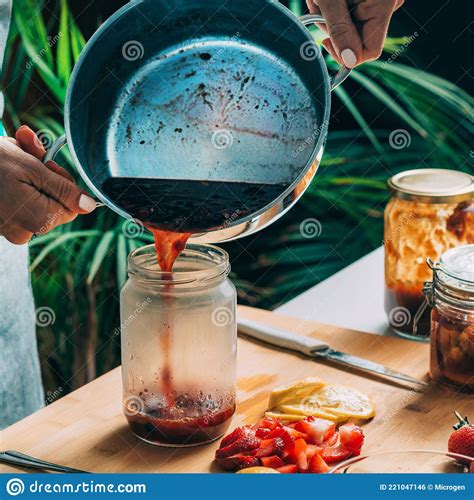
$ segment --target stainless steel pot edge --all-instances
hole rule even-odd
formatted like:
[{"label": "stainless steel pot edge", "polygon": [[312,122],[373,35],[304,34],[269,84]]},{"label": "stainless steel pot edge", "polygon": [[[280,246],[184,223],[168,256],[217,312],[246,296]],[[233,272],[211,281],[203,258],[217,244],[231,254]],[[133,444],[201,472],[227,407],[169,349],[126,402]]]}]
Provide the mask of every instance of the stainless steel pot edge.
[{"label": "stainless steel pot edge", "polygon": [[[251,234],[267,226],[285,214],[298,200],[304,192],[305,188],[316,174],[323,152],[323,146],[327,134],[331,100],[330,95],[332,90],[346,79],[350,72],[348,68],[342,68],[333,79],[330,78],[325,64],[322,64],[322,73],[325,83],[327,104],[322,122],[319,126],[320,131],[316,147],[304,170],[296,180],[273,202],[256,213],[235,222],[231,222],[228,227],[207,233],[198,234],[192,237],[193,241],[198,242],[218,243],[237,239]],[[143,3],[143,0],[132,0],[107,19],[91,37],[84,48],[72,72],[66,95],[64,115],[65,135],[57,139],[48,152],[45,161],[52,159],[57,152],[67,143],[76,168],[87,186],[96,197],[104,204],[126,219],[131,219],[132,217],[109,200],[94,184],[81,165],[71,140],[70,116],[71,98],[76,78],[91,46],[102,33],[107,30],[114,21],[137,4]],[[285,15],[297,21],[301,30],[309,42],[311,42],[319,55],[317,59],[322,58],[321,52],[310,33],[304,26],[312,23],[325,21],[321,16],[313,15],[306,15],[299,18],[283,5],[271,2],[273,6],[277,8]]]}]

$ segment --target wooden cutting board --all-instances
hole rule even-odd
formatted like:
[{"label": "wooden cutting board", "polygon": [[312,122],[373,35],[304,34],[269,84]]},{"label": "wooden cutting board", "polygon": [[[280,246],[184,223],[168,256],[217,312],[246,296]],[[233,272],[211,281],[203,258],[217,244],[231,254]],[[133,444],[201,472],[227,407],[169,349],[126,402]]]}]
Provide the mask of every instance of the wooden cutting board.
[{"label": "wooden cutting board", "polygon": [[[181,449],[160,448],[142,442],[132,435],[122,414],[121,399],[121,374],[118,368],[57,401],[0,433],[0,450],[13,449],[53,462],[94,472],[216,472],[220,470],[212,461],[218,442],[193,448]],[[368,394],[375,404],[377,416],[363,427],[366,437],[365,452],[416,448],[444,450],[454,422],[453,411],[474,415],[474,399],[433,386],[424,393],[415,392],[410,386],[381,380],[354,370],[337,368],[326,362],[315,362],[291,352],[278,350],[253,341],[240,338],[238,354],[238,406],[231,427],[256,422],[265,411],[269,392],[275,386],[288,383],[307,376],[318,376],[329,382],[349,385]],[[401,339],[374,335],[287,317],[266,311],[240,307],[239,314],[305,335],[310,335],[328,342],[333,348],[364,357],[419,378],[427,379],[429,346]],[[11,472],[15,469],[0,464],[0,472]]]}]

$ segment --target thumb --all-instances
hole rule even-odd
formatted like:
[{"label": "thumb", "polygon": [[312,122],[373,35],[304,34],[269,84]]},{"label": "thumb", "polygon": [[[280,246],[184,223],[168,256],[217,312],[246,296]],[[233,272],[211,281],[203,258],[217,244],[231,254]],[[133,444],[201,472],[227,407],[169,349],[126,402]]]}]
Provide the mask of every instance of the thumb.
[{"label": "thumb", "polygon": [[82,191],[75,183],[61,175],[43,166],[41,174],[42,182],[40,188],[41,191],[64,206],[69,211],[83,214],[92,212],[96,207],[96,203],[94,199]]},{"label": "thumb", "polygon": [[29,126],[23,125],[16,131],[15,137],[20,147],[26,152],[34,156],[40,160],[42,160],[46,153],[46,151],[41,141],[35,133]]},{"label": "thumb", "polygon": [[321,13],[325,19],[329,35],[333,46],[341,62],[346,66],[351,68],[356,66],[361,57],[362,51],[362,43],[357,29],[352,19],[346,0],[319,0],[318,3]]}]

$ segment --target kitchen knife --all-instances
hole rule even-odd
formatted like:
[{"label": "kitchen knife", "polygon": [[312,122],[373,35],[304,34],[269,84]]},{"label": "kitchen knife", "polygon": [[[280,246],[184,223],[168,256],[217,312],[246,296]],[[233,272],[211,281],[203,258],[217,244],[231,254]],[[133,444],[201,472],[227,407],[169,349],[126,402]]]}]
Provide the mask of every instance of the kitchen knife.
[{"label": "kitchen knife", "polygon": [[296,334],[287,330],[278,328],[252,320],[241,317],[238,321],[238,330],[244,334],[270,344],[283,348],[300,352],[305,355],[313,358],[318,357],[326,358],[341,364],[353,366],[366,371],[371,372],[391,378],[405,381],[424,386],[428,386],[429,384],[405,374],[396,371],[377,363],[349,354],[331,349],[327,343],[313,338]]}]

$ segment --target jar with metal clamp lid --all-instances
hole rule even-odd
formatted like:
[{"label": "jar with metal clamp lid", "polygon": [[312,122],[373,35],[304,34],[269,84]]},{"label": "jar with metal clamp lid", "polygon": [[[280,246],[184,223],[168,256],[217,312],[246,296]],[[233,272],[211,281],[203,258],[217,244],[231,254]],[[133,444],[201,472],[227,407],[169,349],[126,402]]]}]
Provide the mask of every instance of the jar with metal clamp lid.
[{"label": "jar with metal clamp lid", "polygon": [[458,246],[444,253],[438,262],[428,260],[428,264],[433,271],[433,281],[425,283],[424,292],[429,303],[432,307],[431,318],[431,332],[430,375],[434,381],[463,392],[474,393],[474,244]]}]

